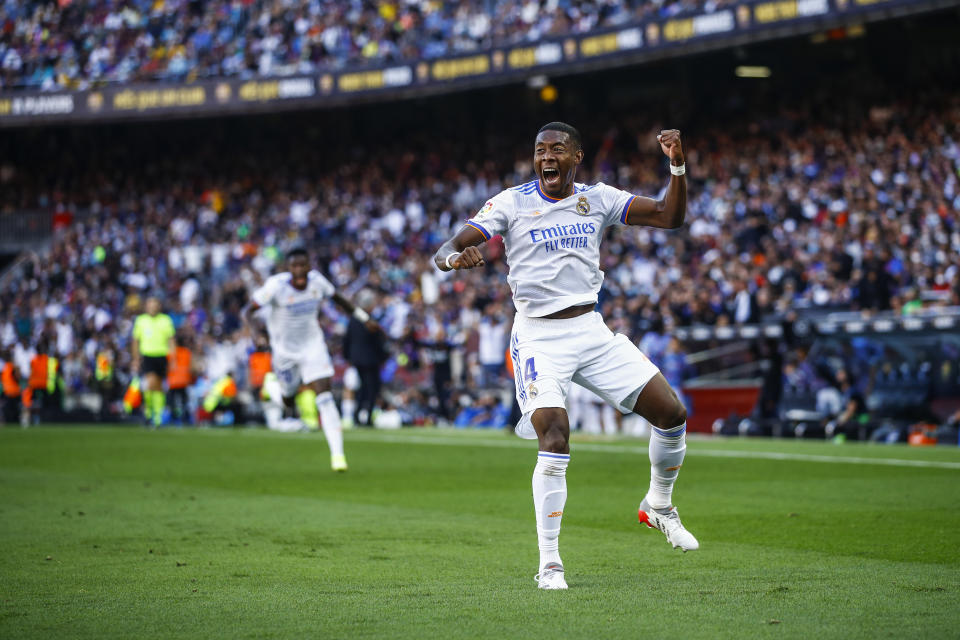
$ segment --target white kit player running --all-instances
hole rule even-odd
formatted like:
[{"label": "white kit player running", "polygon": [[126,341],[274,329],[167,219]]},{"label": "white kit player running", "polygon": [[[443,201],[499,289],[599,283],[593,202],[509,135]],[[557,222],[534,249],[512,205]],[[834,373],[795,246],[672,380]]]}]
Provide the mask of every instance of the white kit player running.
[{"label": "white kit player running", "polygon": [[640,197],[601,183],[586,185],[574,182],[576,170],[583,158],[579,131],[567,124],[554,121],[537,132],[533,162],[538,179],[502,192],[488,201],[434,256],[435,263],[443,271],[477,268],[486,264],[477,246],[497,235],[503,236],[510,273],[508,279],[517,311],[510,347],[515,370],[516,396],[524,416],[517,427],[518,436],[539,439],[539,451],[532,482],[540,555],[540,569],[536,577],[540,589],[567,589],[563,566],[558,550],[558,538],[567,494],[565,474],[569,461],[569,424],[564,402],[571,381],[582,385],[625,414],[635,411],[653,425],[649,448],[651,483],[638,511],[640,522],[663,532],[671,545],[684,551],[698,549],[697,539],[684,528],[672,503],[672,490],[685,454],[686,410],[655,365],[625,336],[611,332],[595,309],[603,276],[599,266],[599,244],[607,228],[613,225],[641,225],[674,230],[683,224],[686,207],[685,168],[679,130],[665,130],[656,138],[670,161],[671,179],[663,201]]},{"label": "white kit player running", "polygon": [[291,410],[297,405],[302,418],[311,418],[304,413],[316,411],[330,450],[332,470],[347,471],[347,463],[344,453],[340,414],[331,391],[331,380],[334,370],[318,319],[322,302],[329,298],[346,312],[366,323],[371,330],[378,331],[380,326],[371,319],[368,313],[337,293],[333,285],[319,271],[311,270],[306,250],[294,249],[287,254],[287,271],[270,276],[260,288],[254,291],[243,315],[249,326],[257,326],[254,313],[261,308],[267,309],[266,325],[272,353],[272,366],[279,382],[284,405]]}]

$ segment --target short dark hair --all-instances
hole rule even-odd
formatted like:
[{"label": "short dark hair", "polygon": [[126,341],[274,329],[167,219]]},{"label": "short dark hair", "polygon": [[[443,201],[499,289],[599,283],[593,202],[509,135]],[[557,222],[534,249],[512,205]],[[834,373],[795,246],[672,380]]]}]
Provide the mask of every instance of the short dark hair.
[{"label": "short dark hair", "polygon": [[301,246],[297,246],[289,250],[286,254],[286,259],[288,260],[301,255],[308,258],[308,254],[307,249]]},{"label": "short dark hair", "polygon": [[557,131],[567,133],[577,149],[582,149],[582,139],[578,130],[574,127],[563,122],[555,121],[545,125],[538,131],[538,135],[546,131]]}]

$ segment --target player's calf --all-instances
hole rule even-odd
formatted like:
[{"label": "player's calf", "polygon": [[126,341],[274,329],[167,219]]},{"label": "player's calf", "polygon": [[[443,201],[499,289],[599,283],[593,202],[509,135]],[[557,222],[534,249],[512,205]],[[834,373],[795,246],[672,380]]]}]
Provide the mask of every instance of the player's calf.
[{"label": "player's calf", "polygon": [[540,554],[540,576],[550,573],[547,568],[553,566],[559,567],[562,582],[562,563],[559,553],[558,541],[567,494],[565,474],[570,458],[569,454],[564,454],[539,451],[532,479],[532,486]]},{"label": "player's calf", "polygon": [[676,509],[672,503],[672,492],[685,457],[686,409],[661,374],[656,374],[638,398],[635,409],[651,423],[652,427],[648,454],[651,466],[651,479],[649,489],[638,510],[639,521],[664,533],[673,547],[686,551],[700,548],[697,539],[683,527]]}]

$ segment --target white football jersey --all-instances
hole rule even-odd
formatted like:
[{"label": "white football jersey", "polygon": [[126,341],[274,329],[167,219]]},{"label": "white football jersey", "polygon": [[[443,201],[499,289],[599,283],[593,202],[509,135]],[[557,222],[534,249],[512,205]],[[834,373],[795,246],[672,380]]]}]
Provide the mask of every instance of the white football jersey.
[{"label": "white football jersey", "polygon": [[502,192],[491,198],[467,224],[479,230],[487,240],[496,235],[503,235],[507,261],[510,268],[508,279],[517,311],[526,317],[541,317],[574,305],[596,303],[604,275],[599,266],[599,245],[605,229],[614,224],[625,224],[626,213],[635,195],[601,183],[593,185],[575,184],[574,194],[564,199],[555,199],[542,192],[538,179]]},{"label": "white football jersey", "polygon": [[308,273],[307,286],[302,290],[295,289],[290,283],[291,274],[287,272],[272,275],[251,296],[252,300],[261,307],[267,309],[267,319],[266,323],[271,343],[271,349],[276,355],[293,357],[302,353],[305,346],[315,339],[323,339],[323,334],[317,318],[322,301],[335,293],[335,287],[318,271],[312,270]]}]

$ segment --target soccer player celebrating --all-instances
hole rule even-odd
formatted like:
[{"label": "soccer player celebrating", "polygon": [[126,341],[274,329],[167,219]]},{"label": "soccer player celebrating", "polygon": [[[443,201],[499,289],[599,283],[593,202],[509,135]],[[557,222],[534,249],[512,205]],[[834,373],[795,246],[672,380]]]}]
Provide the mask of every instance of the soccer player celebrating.
[{"label": "soccer player celebrating", "polygon": [[590,185],[575,183],[575,173],[584,156],[579,132],[568,124],[556,122],[545,125],[536,136],[533,161],[537,179],[494,195],[437,253],[433,260],[442,271],[469,269],[485,265],[477,246],[498,234],[503,236],[510,273],[508,278],[517,312],[510,344],[515,373],[516,395],[524,416],[517,427],[518,436],[539,439],[539,452],[532,483],[540,553],[538,584],[540,589],[567,589],[557,541],[567,493],[565,475],[570,457],[568,419],[564,403],[571,380],[591,390],[623,413],[636,412],[653,425],[649,448],[651,484],[639,507],[640,521],[663,532],[669,543],[686,551],[699,548],[697,540],[684,528],[672,501],[672,490],[685,454],[686,411],[658,369],[626,336],[612,334],[595,308],[604,275],[599,267],[599,245],[607,227],[614,225],[641,225],[674,230],[683,224],[686,208],[685,165],[679,130],[665,130],[656,138],[670,161],[671,179],[663,201],[637,196],[601,183]]},{"label": "soccer player celebrating", "polygon": [[[287,271],[270,276],[260,288],[253,292],[250,303],[244,308],[243,315],[248,326],[256,326],[253,313],[262,308],[268,308],[266,325],[273,357],[273,367],[280,384],[284,405],[290,409],[297,405],[303,419],[313,418],[303,413],[317,411],[331,453],[331,466],[334,471],[347,471],[347,463],[344,453],[340,414],[331,391],[331,380],[334,370],[318,319],[321,303],[328,298],[373,330],[379,330],[379,325],[371,319],[367,312],[353,304],[337,292],[332,284],[316,270],[311,270],[306,250],[297,248],[287,254]],[[302,385],[306,389],[298,396]]]}]

